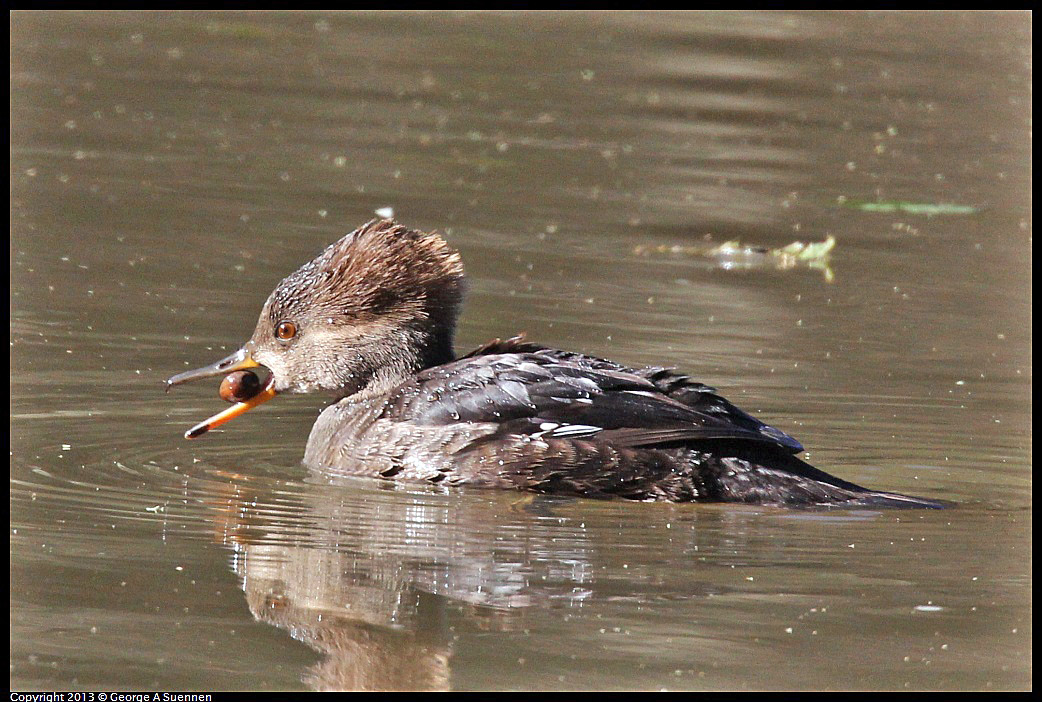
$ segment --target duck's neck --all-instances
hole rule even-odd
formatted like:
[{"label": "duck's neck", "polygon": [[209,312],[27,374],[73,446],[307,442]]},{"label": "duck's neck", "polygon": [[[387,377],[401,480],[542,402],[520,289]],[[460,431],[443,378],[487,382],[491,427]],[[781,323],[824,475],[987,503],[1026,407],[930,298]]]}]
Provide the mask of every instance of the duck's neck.
[{"label": "duck's neck", "polygon": [[406,331],[395,340],[399,343],[374,344],[360,359],[352,375],[356,383],[345,386],[344,391],[338,394],[338,398],[348,398],[352,401],[364,401],[385,395],[422,370],[445,364],[455,360],[452,328],[438,325]]},{"label": "duck's neck", "polygon": [[453,329],[439,329],[431,335],[429,344],[424,348],[419,356],[420,364],[417,371],[445,364],[456,359],[453,345]]}]

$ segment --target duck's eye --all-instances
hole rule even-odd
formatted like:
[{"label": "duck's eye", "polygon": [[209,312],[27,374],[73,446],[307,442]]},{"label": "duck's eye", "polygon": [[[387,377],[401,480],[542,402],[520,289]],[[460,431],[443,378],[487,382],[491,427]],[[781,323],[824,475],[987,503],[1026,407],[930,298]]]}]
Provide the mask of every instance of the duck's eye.
[{"label": "duck's eye", "polygon": [[295,337],[297,333],[297,327],[292,321],[284,321],[279,323],[275,330],[275,336],[280,340],[287,341]]}]

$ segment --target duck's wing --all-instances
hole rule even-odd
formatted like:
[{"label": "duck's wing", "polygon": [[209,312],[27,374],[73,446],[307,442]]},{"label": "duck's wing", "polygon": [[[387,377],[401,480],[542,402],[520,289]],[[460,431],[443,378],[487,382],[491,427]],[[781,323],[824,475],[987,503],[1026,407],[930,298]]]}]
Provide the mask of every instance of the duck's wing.
[{"label": "duck's wing", "polygon": [[454,362],[423,371],[416,376],[413,392],[405,393],[388,409],[398,417],[426,426],[466,422],[497,424],[496,431],[482,440],[492,440],[507,435],[527,435],[542,438],[584,438],[608,442],[617,447],[641,447],[715,440],[741,441],[773,446],[788,453],[802,452],[802,446],[786,434],[759,421],[734,406],[710,388],[663,368],[629,369],[606,360],[543,347],[514,338],[502,343],[498,340]]},{"label": "duck's wing", "polygon": [[767,425],[748,414],[720,396],[715,388],[693,380],[689,376],[678,373],[672,368],[651,367],[636,370],[635,373],[653,383],[659,391],[671,398],[697,411],[719,417],[754,432],[758,432],[772,438],[777,445],[795,453],[800,453],[805,449],[797,440],[779,429]]}]

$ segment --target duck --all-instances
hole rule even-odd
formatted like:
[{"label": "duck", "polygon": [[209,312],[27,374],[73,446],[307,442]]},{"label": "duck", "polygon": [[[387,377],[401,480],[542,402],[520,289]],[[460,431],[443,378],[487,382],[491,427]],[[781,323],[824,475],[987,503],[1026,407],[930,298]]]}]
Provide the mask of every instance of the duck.
[{"label": "duck", "polygon": [[494,340],[458,357],[454,350],[454,333],[465,287],[461,255],[438,234],[410,229],[390,219],[373,219],[341,238],[280,282],[263,305],[253,335],[238,351],[210,365],[177,374],[166,380],[166,389],[200,379],[265,368],[267,379],[228,408],[186,431],[185,438],[196,438],[283,393],[326,393],[333,398],[314,423],[304,451],[303,465],[328,476],[369,476],[378,480],[509,489],[573,497],[675,502],[717,502],[790,507],[943,507],[941,501],[866,488],[821,471],[797,457],[805,449],[796,439],[740,410],[712,388],[666,366],[634,367],[578,352],[561,350],[529,341],[522,335]]}]

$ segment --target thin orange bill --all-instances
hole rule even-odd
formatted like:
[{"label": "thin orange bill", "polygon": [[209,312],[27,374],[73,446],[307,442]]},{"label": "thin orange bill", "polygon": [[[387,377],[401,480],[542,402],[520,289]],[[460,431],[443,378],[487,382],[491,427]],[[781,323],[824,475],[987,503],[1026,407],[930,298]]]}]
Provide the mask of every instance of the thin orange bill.
[{"label": "thin orange bill", "polygon": [[264,388],[259,393],[248,400],[236,404],[198,424],[189,430],[184,435],[186,439],[193,439],[198,438],[210,430],[219,426],[235,418],[274,397],[278,393],[274,388],[274,377],[271,376]]}]

